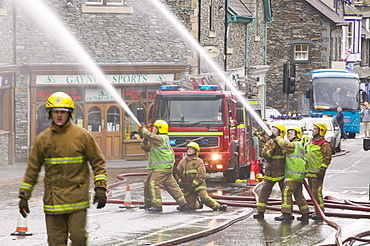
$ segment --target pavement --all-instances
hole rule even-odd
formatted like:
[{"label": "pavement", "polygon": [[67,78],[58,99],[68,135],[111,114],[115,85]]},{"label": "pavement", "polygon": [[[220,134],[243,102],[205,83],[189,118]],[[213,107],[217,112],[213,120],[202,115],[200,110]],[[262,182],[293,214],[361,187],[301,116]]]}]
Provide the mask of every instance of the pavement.
[{"label": "pavement", "polygon": [[[21,162],[23,163],[16,163],[13,165],[6,165],[0,166],[0,183],[4,183],[12,181],[21,180],[22,180],[25,173],[27,167],[27,163],[25,162]],[[139,161],[129,161],[122,159],[120,160],[108,160],[106,161],[107,169],[110,170],[118,169],[133,168],[144,168],[146,167],[148,162],[147,160]],[[41,172],[39,176],[43,176],[43,172]]]}]

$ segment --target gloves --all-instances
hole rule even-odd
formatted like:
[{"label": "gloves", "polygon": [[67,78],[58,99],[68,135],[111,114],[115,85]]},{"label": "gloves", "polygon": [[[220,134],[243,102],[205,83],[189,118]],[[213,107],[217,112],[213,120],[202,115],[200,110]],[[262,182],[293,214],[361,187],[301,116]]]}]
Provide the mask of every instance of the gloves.
[{"label": "gloves", "polygon": [[273,155],[275,155],[277,150],[274,148],[270,150],[270,154]]},{"label": "gloves", "polygon": [[21,196],[19,204],[19,208],[21,215],[25,218],[26,218],[28,213],[30,212],[27,199],[26,199],[22,197]]},{"label": "gloves", "polygon": [[104,188],[98,187],[96,188],[95,189],[95,194],[93,203],[94,205],[97,201],[98,202],[97,207],[97,209],[103,208],[105,206],[107,198],[106,195],[106,190]]},{"label": "gloves", "polygon": [[271,139],[275,139],[276,137],[276,135],[272,134],[269,136]]},{"label": "gloves", "polygon": [[325,170],[320,169],[318,173],[316,174],[317,178],[323,179],[325,174]]}]

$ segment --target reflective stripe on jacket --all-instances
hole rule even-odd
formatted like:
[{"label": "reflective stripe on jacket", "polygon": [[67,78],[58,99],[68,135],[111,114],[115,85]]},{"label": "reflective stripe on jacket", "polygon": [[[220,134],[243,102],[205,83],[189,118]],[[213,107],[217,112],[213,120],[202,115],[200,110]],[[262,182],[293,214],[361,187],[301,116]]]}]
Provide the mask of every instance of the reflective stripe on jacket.
[{"label": "reflective stripe on jacket", "polygon": [[158,135],[163,138],[162,145],[158,146],[154,145],[155,144],[152,145],[150,150],[148,168],[151,169],[166,168],[170,168],[173,166],[174,162],[174,158],[171,146],[170,147],[169,137],[166,135]]},{"label": "reflective stripe on jacket", "polygon": [[285,180],[303,180],[307,174],[306,157],[304,149],[301,143],[297,141],[293,141],[296,147],[295,146],[294,152],[290,154],[286,154],[286,159],[285,176]]}]

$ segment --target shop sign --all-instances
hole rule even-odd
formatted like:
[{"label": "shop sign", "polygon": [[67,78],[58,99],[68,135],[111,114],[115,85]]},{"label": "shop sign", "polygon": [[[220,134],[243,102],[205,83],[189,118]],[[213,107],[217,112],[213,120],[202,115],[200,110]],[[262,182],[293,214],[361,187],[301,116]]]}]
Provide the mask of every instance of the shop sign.
[{"label": "shop sign", "polygon": [[[96,102],[111,101],[115,101],[115,99],[109,93],[104,90],[100,89],[86,89],[86,92],[85,101],[90,102]],[[116,89],[117,92],[120,96],[121,94],[121,89]]]},{"label": "shop sign", "polygon": [[[61,84],[66,85],[71,84],[69,85],[92,84],[99,84],[103,82],[97,77],[92,75],[36,75],[36,84],[43,85],[49,85]],[[132,74],[130,75],[105,75],[108,82],[112,84],[120,84],[157,83],[169,82],[174,80],[174,74]]]}]

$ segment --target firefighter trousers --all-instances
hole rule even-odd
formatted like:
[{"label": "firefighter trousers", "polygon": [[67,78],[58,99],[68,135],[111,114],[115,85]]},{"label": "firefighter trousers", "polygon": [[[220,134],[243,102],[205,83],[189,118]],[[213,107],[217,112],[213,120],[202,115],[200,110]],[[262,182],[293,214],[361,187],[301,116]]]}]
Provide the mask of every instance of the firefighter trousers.
[{"label": "firefighter trousers", "polygon": [[180,206],[186,205],[186,201],[184,196],[174,177],[173,178],[172,168],[168,169],[159,169],[149,170],[148,175],[144,183],[144,199],[146,207],[162,207],[162,199],[161,192],[160,188],[164,188],[175,200]]},{"label": "firefighter trousers", "polygon": [[283,179],[279,181],[266,180],[265,179],[259,195],[257,207],[257,211],[260,212],[264,213],[265,212],[268,201],[268,199],[271,194],[273,187],[276,184],[274,183],[278,183],[281,192],[282,192],[284,185],[284,181]]},{"label": "firefighter trousers", "polygon": [[[319,205],[319,206],[324,213],[324,203],[322,191],[324,178],[309,177],[308,180],[309,185],[315,198]],[[315,206],[315,212],[318,213],[320,213],[319,212]]]},{"label": "firefighter trousers", "polygon": [[287,180],[284,182],[284,186],[282,196],[282,202],[281,209],[282,213],[292,213],[292,209],[293,205],[292,195],[293,195],[301,213],[302,214],[308,214],[309,210],[307,202],[302,192],[302,188],[303,186],[301,181],[295,180]]},{"label": "firefighter trousers", "polygon": [[219,209],[220,205],[219,203],[209,196],[207,190],[205,189],[200,189],[194,192],[188,192],[185,197],[188,205],[189,209],[196,209],[200,208],[196,198],[198,196],[203,204],[216,211],[217,210]]},{"label": "firefighter trousers", "polygon": [[87,245],[87,233],[85,229],[86,225],[86,209],[80,209],[82,210],[77,210],[73,213],[57,215],[51,215],[45,214],[45,218],[47,231],[48,241],[49,246],[67,246],[68,233],[72,242],[72,246],[83,246]]}]

